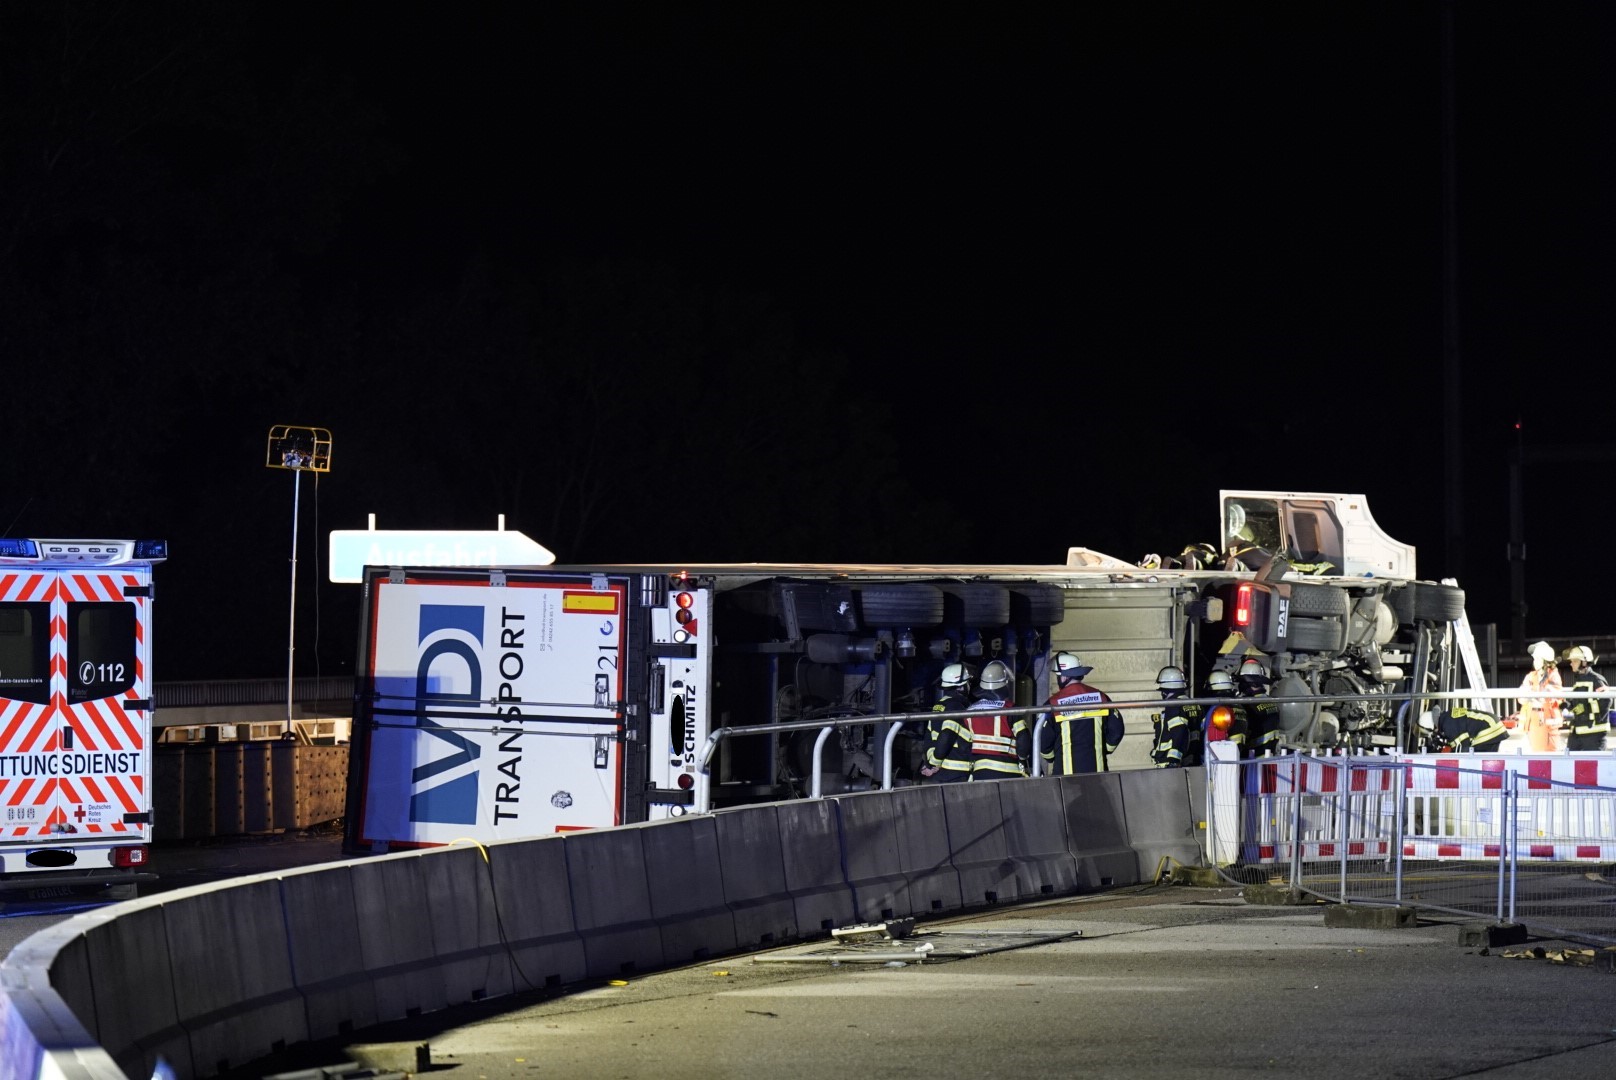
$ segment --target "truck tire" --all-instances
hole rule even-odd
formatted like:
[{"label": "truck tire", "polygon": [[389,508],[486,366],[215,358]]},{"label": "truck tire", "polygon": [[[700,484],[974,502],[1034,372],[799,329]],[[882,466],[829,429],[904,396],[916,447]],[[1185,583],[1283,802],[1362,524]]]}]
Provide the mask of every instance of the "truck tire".
[{"label": "truck tire", "polygon": [[787,582],[776,585],[776,600],[781,618],[794,638],[808,631],[822,631],[852,633],[858,629],[852,591],[848,586],[815,582]]},{"label": "truck tire", "polygon": [[859,587],[856,591],[859,611],[863,625],[870,629],[889,627],[933,627],[943,624],[945,603],[942,591],[935,586],[923,584],[907,585],[877,585]]},{"label": "truck tire", "polygon": [[1456,587],[1431,583],[1413,582],[1391,594],[1390,602],[1400,624],[1406,627],[1419,622],[1449,622],[1459,617],[1464,612],[1464,591]]},{"label": "truck tire", "polygon": [[1343,617],[1350,613],[1351,600],[1345,589],[1330,585],[1291,583],[1290,612],[1291,616],[1316,617],[1332,616]]},{"label": "truck tire", "polygon": [[1002,586],[990,583],[973,582],[969,583],[948,583],[940,586],[945,599],[945,620],[947,624],[969,627],[1003,627],[1011,622],[1011,594]]},{"label": "truck tire", "polygon": [[1027,583],[1010,587],[1010,623],[1019,626],[1052,626],[1060,624],[1064,620],[1065,604],[1065,591],[1059,585]]},{"label": "truck tire", "polygon": [[1345,630],[1343,620],[1337,616],[1323,617],[1298,617],[1293,610],[1288,625],[1285,640],[1287,646],[1292,652],[1331,653],[1340,651],[1344,645]]}]

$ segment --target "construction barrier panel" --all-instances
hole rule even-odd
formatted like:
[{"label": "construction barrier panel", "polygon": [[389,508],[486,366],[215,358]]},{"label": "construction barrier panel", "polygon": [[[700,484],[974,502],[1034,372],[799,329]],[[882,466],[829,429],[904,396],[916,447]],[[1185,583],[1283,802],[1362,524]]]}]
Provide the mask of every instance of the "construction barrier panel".
[{"label": "construction barrier panel", "polygon": [[661,936],[654,920],[641,833],[654,826],[643,824],[564,834],[563,846],[576,928],[584,944],[587,976],[598,978],[615,978],[665,966]]}]

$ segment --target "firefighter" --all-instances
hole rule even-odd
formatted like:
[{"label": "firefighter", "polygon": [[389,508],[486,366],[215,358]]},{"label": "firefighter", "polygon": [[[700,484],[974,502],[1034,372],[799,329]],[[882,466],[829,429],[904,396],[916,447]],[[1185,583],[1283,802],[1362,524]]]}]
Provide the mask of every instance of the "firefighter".
[{"label": "firefighter", "polygon": [[1439,709],[1429,724],[1422,719],[1422,727],[1434,728],[1445,746],[1454,751],[1466,751],[1482,753],[1498,752],[1508,735],[1507,729],[1494,714],[1456,704],[1452,709]]},{"label": "firefighter", "polygon": [[1124,725],[1120,711],[1105,707],[1111,700],[1107,695],[1081,681],[1093,670],[1072,653],[1062,652],[1056,655],[1054,663],[1058,689],[1046,700],[1053,712],[1041,714],[1044,720],[1038,750],[1052,775],[1108,771],[1108,756],[1116,751],[1124,735]]},{"label": "firefighter", "polygon": [[1247,729],[1246,746],[1242,756],[1260,757],[1278,749],[1281,731],[1279,726],[1278,703],[1268,697],[1270,676],[1259,660],[1248,656],[1239,666],[1237,679],[1240,696],[1250,700],[1250,704],[1245,706]]},{"label": "firefighter", "polygon": [[969,731],[971,780],[997,780],[1027,775],[1023,762],[1030,762],[1031,738],[1025,718],[1021,716],[1007,716],[996,711],[1014,707],[1014,677],[1004,661],[992,660],[984,666],[978,680],[978,689],[967,709],[984,715],[973,715],[966,721]]},{"label": "firefighter", "polygon": [[[1245,707],[1231,701],[1223,706],[1228,709],[1230,721],[1228,728],[1215,731],[1208,728],[1213,719],[1212,710],[1207,710],[1202,729],[1204,742],[1227,740],[1239,748],[1239,756],[1247,756],[1248,724]],[[1235,698],[1238,693],[1234,678],[1227,669],[1216,669],[1209,673],[1206,683],[1207,697]]]},{"label": "firefighter", "polygon": [[[1565,747],[1570,751],[1591,750],[1602,750],[1609,731],[1609,703],[1607,699],[1590,698],[1564,701],[1562,715],[1568,734]],[[1601,675],[1592,668],[1594,657],[1588,646],[1577,645],[1568,650],[1568,661],[1571,672],[1570,691],[1601,692],[1607,690],[1607,684]]]},{"label": "firefighter", "polygon": [[[934,783],[964,782],[971,778],[970,731],[958,718],[938,717],[927,722],[928,742],[925,765],[921,769],[922,777]],[[932,708],[934,713],[962,712],[969,708],[971,672],[963,663],[951,663],[944,668],[940,678],[938,699]]]},{"label": "firefighter", "polygon": [[1156,736],[1150,752],[1151,760],[1160,768],[1182,767],[1189,764],[1191,720],[1186,714],[1186,707],[1171,702],[1187,693],[1187,682],[1184,672],[1176,666],[1166,666],[1159,670],[1156,681],[1163,700],[1169,703],[1158,713],[1151,715]]},{"label": "firefighter", "polygon": [[[1523,698],[1520,703],[1520,716],[1528,741],[1528,752],[1545,753],[1554,750],[1554,732],[1559,726],[1559,712],[1560,700],[1556,698]],[[1533,666],[1522,682],[1521,690],[1531,692],[1559,691],[1563,686],[1552,646],[1544,641],[1539,641],[1530,646],[1529,651]]]}]

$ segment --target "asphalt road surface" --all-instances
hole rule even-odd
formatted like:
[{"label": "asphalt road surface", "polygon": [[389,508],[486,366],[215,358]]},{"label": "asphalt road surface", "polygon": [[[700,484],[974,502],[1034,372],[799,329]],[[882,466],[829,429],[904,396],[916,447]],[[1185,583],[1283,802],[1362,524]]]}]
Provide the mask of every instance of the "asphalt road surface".
[{"label": "asphalt road surface", "polygon": [[[729,958],[622,981],[450,1010],[362,1032],[345,1044],[310,1047],[231,1075],[243,1077],[342,1063],[470,1080],[546,1077],[591,1078],[924,1077],[1247,1078],[1254,1074],[1339,1080],[1484,1076],[1492,1080],[1606,1077],[1616,1074],[1616,977],[1551,941],[1503,950],[1459,945],[1461,922],[1425,922],[1399,930],[1326,928],[1324,906],[1272,907],[1247,904],[1239,890],[1162,885],[1054,901],[921,925],[894,949],[969,938],[998,949],[1012,931],[1081,936],[967,958],[781,961],[834,947],[828,941]],[[1541,958],[1528,954],[1532,945],[1553,951]]]}]

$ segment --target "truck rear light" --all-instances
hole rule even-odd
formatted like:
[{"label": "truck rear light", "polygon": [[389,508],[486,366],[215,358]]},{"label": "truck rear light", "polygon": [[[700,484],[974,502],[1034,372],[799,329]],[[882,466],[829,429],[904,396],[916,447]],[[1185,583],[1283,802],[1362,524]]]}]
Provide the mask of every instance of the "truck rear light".
[{"label": "truck rear light", "polygon": [[1209,713],[1205,737],[1206,741],[1223,741],[1229,738],[1228,731],[1232,727],[1234,718],[1230,707],[1220,705],[1213,708]]},{"label": "truck rear light", "polygon": [[147,848],[139,846],[135,847],[117,847],[112,849],[112,866],[126,868],[144,865],[148,862],[148,853]]},{"label": "truck rear light", "polygon": [[1232,621],[1236,627],[1250,627],[1252,618],[1252,599],[1253,587],[1248,583],[1243,583],[1237,586]]},{"label": "truck rear light", "polygon": [[694,785],[694,778],[692,774],[688,773],[681,773],[677,779],[677,786],[683,790],[691,790]]}]

